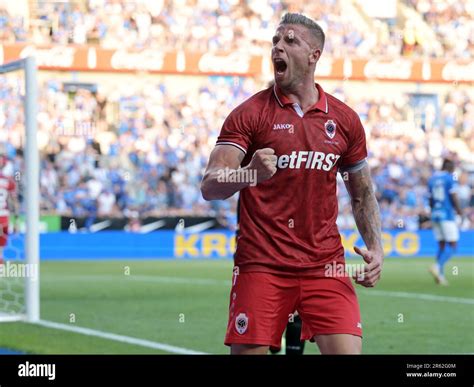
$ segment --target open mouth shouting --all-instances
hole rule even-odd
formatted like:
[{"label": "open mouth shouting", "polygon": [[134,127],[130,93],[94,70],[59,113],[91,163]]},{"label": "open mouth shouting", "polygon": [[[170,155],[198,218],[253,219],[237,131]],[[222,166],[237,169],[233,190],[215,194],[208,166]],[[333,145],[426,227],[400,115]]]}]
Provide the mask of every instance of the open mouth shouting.
[{"label": "open mouth shouting", "polygon": [[275,72],[276,77],[280,78],[284,76],[288,67],[287,63],[281,58],[274,58],[273,61]]}]

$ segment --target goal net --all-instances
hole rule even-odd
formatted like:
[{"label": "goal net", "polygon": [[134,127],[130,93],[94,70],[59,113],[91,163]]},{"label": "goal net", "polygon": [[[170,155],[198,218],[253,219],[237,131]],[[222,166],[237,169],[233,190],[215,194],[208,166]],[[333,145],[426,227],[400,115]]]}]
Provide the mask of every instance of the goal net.
[{"label": "goal net", "polygon": [[36,79],[36,68],[34,57],[0,65],[0,240],[0,322],[23,320],[33,322],[39,320],[39,178],[39,160],[36,131],[37,88]]}]

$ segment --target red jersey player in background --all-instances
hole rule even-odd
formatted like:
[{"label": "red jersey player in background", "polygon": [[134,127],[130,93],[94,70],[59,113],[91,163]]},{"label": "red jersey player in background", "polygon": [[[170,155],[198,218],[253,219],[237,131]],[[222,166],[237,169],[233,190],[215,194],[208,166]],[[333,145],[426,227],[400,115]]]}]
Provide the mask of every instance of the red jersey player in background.
[{"label": "red jersey player in background", "polygon": [[336,222],[338,211],[336,192],[336,178],[339,170],[351,196],[353,213],[360,233],[368,250],[353,247],[366,263],[354,277],[356,284],[372,288],[380,278],[383,261],[380,217],[368,166],[365,133],[358,115],[349,107],[324,91],[320,85],[314,83],[314,73],[324,45],[324,33],[317,23],[300,14],[285,14],[274,35],[271,56],[274,67],[275,85],[254,95],[231,112],[224,123],[201,183],[201,191],[206,200],[226,199],[239,191],[239,228],[225,344],[231,346],[231,354],[266,354],[270,348],[278,349],[289,317],[297,310],[302,320],[301,339],[315,341],[323,354],[359,354],[362,347],[362,325],[357,297],[350,278],[346,275],[328,274],[327,268],[345,264],[344,251]]},{"label": "red jersey player in background", "polygon": [[0,155],[0,264],[4,263],[3,262],[3,252],[4,248],[7,244],[8,239],[9,217],[9,204],[11,203],[15,189],[15,184],[14,180],[10,177],[4,175],[4,169],[7,163],[7,159],[4,155]]}]

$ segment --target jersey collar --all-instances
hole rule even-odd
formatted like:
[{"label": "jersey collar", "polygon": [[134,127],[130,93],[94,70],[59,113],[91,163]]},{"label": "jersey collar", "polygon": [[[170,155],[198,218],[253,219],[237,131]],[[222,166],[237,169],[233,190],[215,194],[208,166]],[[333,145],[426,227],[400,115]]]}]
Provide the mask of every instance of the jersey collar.
[{"label": "jersey collar", "polygon": [[[328,104],[327,97],[324,91],[321,86],[317,83],[315,83],[315,87],[316,87],[319,93],[319,99],[308,111],[314,110],[318,110],[323,112],[327,114],[328,112]],[[294,104],[281,90],[275,83],[273,90],[276,99],[282,108],[286,106],[289,105],[293,106]]]}]

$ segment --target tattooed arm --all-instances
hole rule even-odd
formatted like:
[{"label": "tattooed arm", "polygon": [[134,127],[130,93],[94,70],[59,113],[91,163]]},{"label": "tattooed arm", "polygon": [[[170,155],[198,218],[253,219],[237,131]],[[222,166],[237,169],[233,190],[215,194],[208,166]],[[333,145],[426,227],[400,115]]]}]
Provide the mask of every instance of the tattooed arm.
[{"label": "tattooed arm", "polygon": [[355,172],[345,172],[345,185],[351,197],[352,210],[359,231],[368,249],[360,249],[354,246],[356,253],[362,256],[366,263],[363,273],[358,273],[354,276],[357,283],[366,287],[373,287],[380,279],[383,262],[383,250],[381,242],[381,222],[378,204],[374,192],[372,182],[368,165],[366,163],[363,168]]}]

